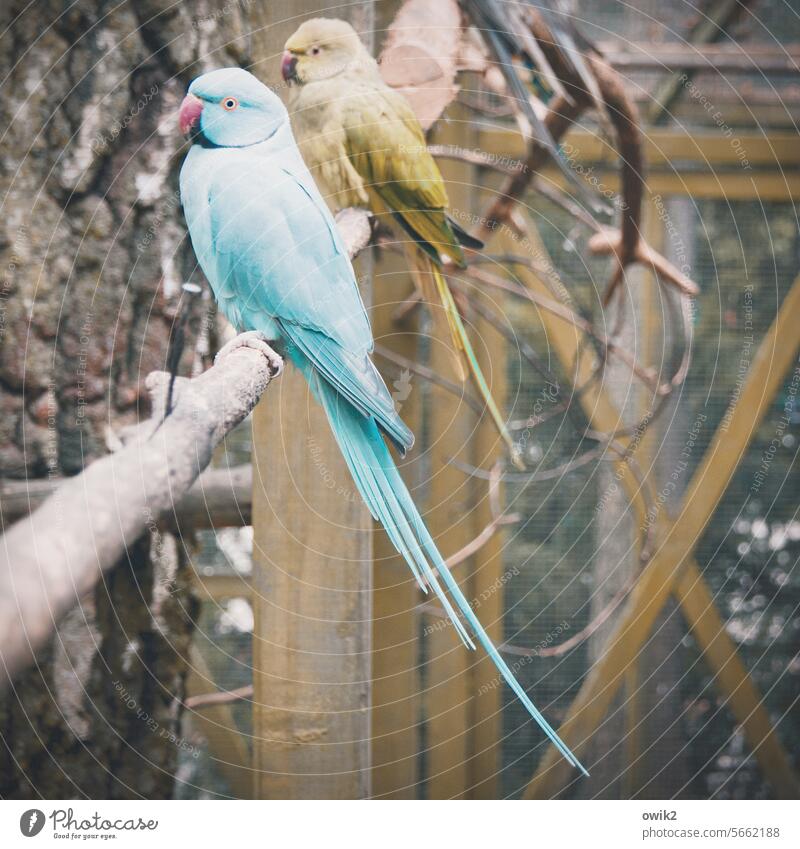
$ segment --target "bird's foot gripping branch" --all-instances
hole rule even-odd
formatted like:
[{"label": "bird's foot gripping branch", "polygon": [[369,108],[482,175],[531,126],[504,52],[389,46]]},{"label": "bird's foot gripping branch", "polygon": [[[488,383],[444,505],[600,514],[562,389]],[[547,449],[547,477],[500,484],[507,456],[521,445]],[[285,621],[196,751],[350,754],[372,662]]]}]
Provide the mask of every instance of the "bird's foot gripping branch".
[{"label": "bird's foot gripping branch", "polygon": [[282,357],[269,346],[264,336],[259,331],[247,331],[237,335],[222,347],[215,357],[215,365],[221,362],[239,349],[248,348],[262,353],[269,363],[272,378],[280,376],[284,365]]}]

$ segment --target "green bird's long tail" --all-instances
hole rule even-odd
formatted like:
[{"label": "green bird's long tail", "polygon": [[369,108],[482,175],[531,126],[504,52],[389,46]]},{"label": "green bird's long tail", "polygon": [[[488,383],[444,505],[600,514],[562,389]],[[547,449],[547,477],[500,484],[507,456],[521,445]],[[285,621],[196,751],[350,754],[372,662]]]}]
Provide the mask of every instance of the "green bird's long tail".
[{"label": "green bird's long tail", "polygon": [[[435,545],[394,463],[374,418],[364,416],[339,394],[336,389],[320,377],[313,381],[315,393],[324,407],[335,437],[358,489],[375,519],[382,524],[393,544],[405,559],[423,590],[432,589],[446,610],[454,627],[467,647],[476,648],[464,623],[489,655],[501,675],[548,737],[569,763],[588,775],[585,769],[532,702],[478,620]],[[456,613],[451,598],[464,621]]]},{"label": "green bird's long tail", "polygon": [[[524,470],[524,466],[519,455],[519,451],[512,438],[479,364],[451,291],[441,271],[433,261],[421,251],[417,251],[417,272],[418,284],[428,300],[441,302],[450,334],[455,350],[455,355],[461,363],[465,363],[472,381],[484,402],[487,410],[498,432],[508,448],[512,462],[519,468]],[[465,379],[462,365],[461,367],[461,380]]]}]

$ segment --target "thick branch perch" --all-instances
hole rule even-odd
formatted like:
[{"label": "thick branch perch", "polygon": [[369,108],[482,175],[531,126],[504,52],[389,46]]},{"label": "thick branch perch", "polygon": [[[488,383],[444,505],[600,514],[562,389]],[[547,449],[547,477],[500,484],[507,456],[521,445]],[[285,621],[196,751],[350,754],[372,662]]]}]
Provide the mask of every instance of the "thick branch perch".
[{"label": "thick branch perch", "polygon": [[[133,441],[118,452],[93,463],[82,474],[65,482],[41,507],[12,527],[2,540],[0,578],[0,688],[23,667],[46,641],[56,624],[144,532],[155,527],[160,517],[170,512],[210,461],[215,445],[251,411],[271,380],[272,368],[264,354],[250,348],[237,348],[194,380],[178,379],[175,385],[173,412],[162,421],[159,414],[139,427]],[[157,371],[146,378],[156,409],[161,409],[170,375]]]}]

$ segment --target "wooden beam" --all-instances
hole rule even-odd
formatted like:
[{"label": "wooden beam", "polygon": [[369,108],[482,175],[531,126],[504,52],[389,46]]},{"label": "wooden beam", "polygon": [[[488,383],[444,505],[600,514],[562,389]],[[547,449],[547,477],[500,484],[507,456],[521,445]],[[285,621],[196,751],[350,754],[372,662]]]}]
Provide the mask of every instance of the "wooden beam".
[{"label": "wooden beam", "polygon": [[[687,43],[691,45],[701,45],[718,41],[727,34],[725,29],[740,17],[750,0],[715,0],[707,11],[701,14],[688,36]],[[670,116],[670,108],[693,73],[690,69],[678,69],[658,84],[652,98],[652,102],[648,111],[648,123],[657,124],[666,121]]]},{"label": "wooden beam", "polygon": [[[674,589],[682,571],[691,560],[691,554],[741,459],[797,354],[800,338],[795,331],[796,316],[800,307],[800,281],[799,277],[785,299],[774,322],[762,340],[741,393],[724,418],[725,426],[719,429],[691,480],[674,523],[661,520],[658,529],[658,547],[635,587],[602,657],[589,673],[559,732],[565,742],[579,756],[603,719],[627,669],[638,654],[668,596]],[[570,768],[550,746],[525,792],[525,798],[544,798],[558,794],[573,777]]]},{"label": "wooden beam", "polygon": [[677,42],[626,42],[624,51],[616,41],[602,41],[597,44],[605,59],[618,71],[660,70],[665,71],[708,71],[720,74],[742,73],[753,74],[796,74],[800,68],[800,45],[795,43],[776,46],[768,44],[743,43],[703,44],[688,45]]},{"label": "wooden beam", "polygon": [[[469,794],[470,782],[469,760],[472,749],[470,736],[471,700],[474,696],[470,669],[478,657],[465,648],[451,625],[428,618],[422,636],[426,653],[424,706],[427,774],[426,783],[428,797],[434,799],[466,798]],[[472,462],[472,439],[477,419],[469,406],[456,396],[433,384],[430,389],[427,432],[431,434],[429,460],[428,509],[424,518],[444,558],[461,549],[474,535],[474,518],[472,514],[472,488],[468,477],[449,463],[450,457]],[[452,208],[470,209],[470,167],[460,162],[442,162],[442,167]],[[432,337],[429,366],[436,372],[453,379],[448,345],[439,344]],[[458,111],[451,108],[447,113],[458,127],[457,131],[442,122],[437,125],[436,140],[445,143],[464,142],[467,125],[458,123]],[[452,570],[468,599],[472,597],[469,584],[471,562],[467,561]]]},{"label": "wooden beam", "polygon": [[696,562],[689,559],[675,585],[675,594],[704,659],[715,677],[717,686],[723,695],[736,721],[741,727],[748,745],[779,799],[800,799],[800,782],[766,710],[763,698],[755,686],[737,651],[715,606],[713,598]]},{"label": "wooden beam", "polygon": [[[757,129],[761,127],[769,127],[771,131],[790,131],[797,123],[800,112],[800,94],[791,87],[773,88],[754,88],[745,100],[739,90],[730,91],[725,99],[720,98],[719,107],[724,110],[725,121],[731,127]],[[672,110],[675,123],[684,126],[696,126],[712,130],[719,129],[702,106],[692,100],[676,103]],[[640,108],[647,104],[640,101]]]},{"label": "wooden beam", "polygon": [[[737,171],[733,172],[699,173],[652,173],[648,178],[648,189],[651,195],[677,195],[731,201],[735,200],[788,202],[800,200],[800,175],[794,172],[782,173],[777,172]],[[619,191],[616,176],[603,172],[597,176],[614,191]]]},{"label": "wooden beam", "polygon": [[[652,197],[673,195],[688,196],[698,199],[743,200],[751,201],[755,198],[760,201],[791,202],[800,201],[800,173],[759,172],[753,171],[727,172],[688,173],[655,173],[648,176],[648,192]],[[617,193],[620,187],[617,171],[600,167],[594,171],[594,175],[605,190]],[[543,176],[562,189],[568,189],[564,181],[551,171],[545,170]],[[491,197],[490,193],[485,193],[484,197]]]},{"label": "wooden beam", "polygon": [[[281,379],[277,402],[256,409],[253,426],[254,714],[255,797],[290,799],[356,799],[370,796],[370,691],[372,528],[370,515],[357,492],[324,415],[299,373],[290,367]],[[266,82],[280,86],[279,59],[283,43],[303,19],[325,13],[341,16],[341,6],[316,0],[279,0],[248,8],[254,22],[253,57]],[[355,12],[372,6],[365,1],[354,6]]]},{"label": "wooden beam", "polygon": [[[497,669],[489,658],[482,654],[472,670],[472,758],[470,762],[471,796],[477,799],[501,799],[502,739],[502,688],[493,685],[497,678]],[[499,646],[504,640],[504,534],[498,531],[474,556],[472,591],[476,604],[476,611],[492,640]],[[507,368],[508,352],[506,342],[483,317],[475,322],[476,354],[493,394],[502,408],[507,395]],[[475,436],[475,464],[489,471],[497,460],[507,455],[506,447],[489,417],[485,415],[478,424]],[[476,529],[487,527],[494,517],[486,482],[476,478],[473,482],[475,490],[473,497],[473,517]],[[473,293],[494,310],[504,314],[502,294],[479,292]],[[501,483],[497,493],[498,502],[503,504],[503,487]]]},{"label": "wooden beam", "polygon": [[[655,129],[645,137],[645,154],[648,170],[648,191],[651,196],[677,194],[695,197],[751,200],[755,197],[765,201],[800,201],[800,150],[795,134],[782,132],[769,134],[737,133],[736,137],[740,144],[735,145],[718,130],[688,134],[683,130]],[[592,170],[592,177],[605,189],[617,193],[620,189],[616,154],[610,144],[594,134],[573,130],[567,137],[569,156]],[[477,147],[513,169],[515,161],[522,164],[525,156],[524,141],[513,131],[492,127],[481,129]],[[541,171],[543,177],[563,189],[570,190],[554,167],[548,166]],[[743,167],[740,152],[745,152],[750,169]]]},{"label": "wooden beam", "polygon": [[[671,128],[652,128],[644,137],[644,153],[649,169],[672,169],[678,163],[717,168],[724,166],[740,166],[741,158],[731,141],[717,128],[689,132],[685,127]],[[753,168],[780,168],[785,170],[800,167],[800,151],[796,134],[784,131],[758,132],[738,128],[735,135]],[[569,145],[568,156],[588,165],[605,163],[608,167],[617,161],[617,154],[611,142],[594,133],[579,129],[572,129],[566,137]],[[525,140],[510,128],[483,125],[480,130],[477,147],[513,166],[513,160],[524,160],[526,153]],[[552,166],[547,167],[556,174]]]}]

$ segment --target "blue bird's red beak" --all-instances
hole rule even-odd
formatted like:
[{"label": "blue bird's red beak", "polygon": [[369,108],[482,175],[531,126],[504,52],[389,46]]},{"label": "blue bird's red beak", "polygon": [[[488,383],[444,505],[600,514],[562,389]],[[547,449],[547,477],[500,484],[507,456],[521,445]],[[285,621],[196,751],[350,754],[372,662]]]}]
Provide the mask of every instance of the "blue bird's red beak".
[{"label": "blue bird's red beak", "polygon": [[296,69],[298,58],[288,51],[285,51],[282,57],[281,68],[282,78],[287,82],[297,82]]},{"label": "blue bird's red beak", "polygon": [[179,110],[179,122],[181,133],[186,136],[195,129],[199,122],[203,107],[201,100],[192,94],[188,94],[184,99]]}]

